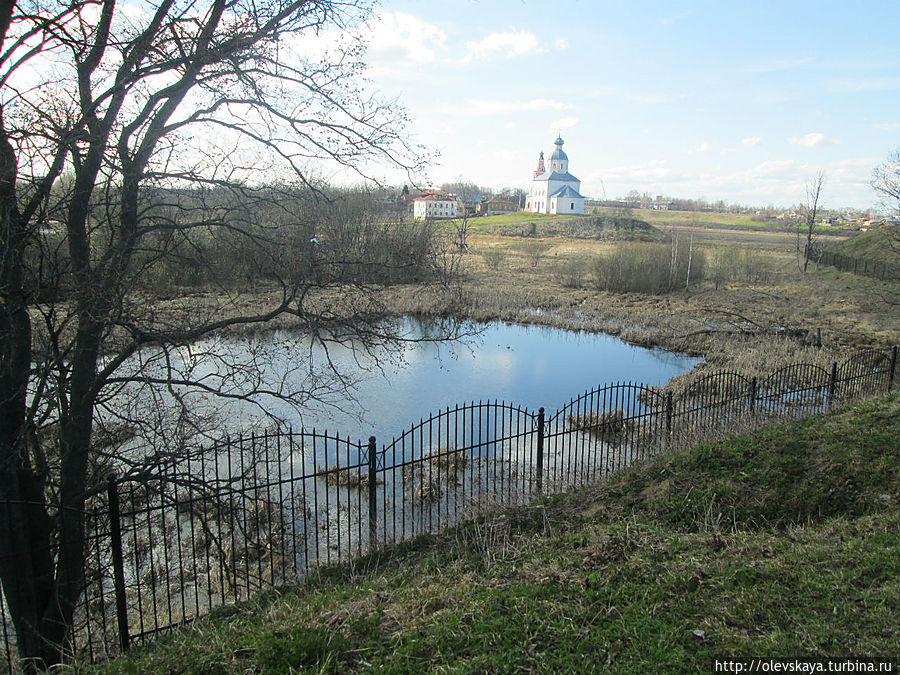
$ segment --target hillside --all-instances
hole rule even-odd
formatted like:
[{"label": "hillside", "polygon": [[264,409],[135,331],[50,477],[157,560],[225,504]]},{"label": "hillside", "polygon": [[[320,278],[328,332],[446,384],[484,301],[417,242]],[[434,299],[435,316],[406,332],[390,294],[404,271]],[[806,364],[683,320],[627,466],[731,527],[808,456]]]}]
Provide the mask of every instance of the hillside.
[{"label": "hillside", "polygon": [[865,259],[877,262],[900,265],[900,225],[893,224],[862,232],[830,248],[829,251],[854,258]]},{"label": "hillside", "polygon": [[647,222],[638,218],[614,215],[586,215],[572,216],[539,214],[524,212],[518,212],[473,219],[469,221],[470,232],[498,234],[507,237],[563,237],[577,239],[592,239],[608,241],[657,241],[665,239],[665,233]]},{"label": "hillside", "polygon": [[144,650],[89,672],[126,673],[360,672],[381,669],[392,672],[581,672],[598,668],[612,672],[709,672],[713,657],[762,655],[885,656],[897,655],[900,594],[900,394],[838,413],[770,428],[648,461],[601,485],[481,519],[441,536],[424,538],[345,568],[325,569],[305,586],[267,595],[221,612]]},{"label": "hillside", "polygon": [[640,219],[628,217],[600,216],[559,217],[553,220],[526,221],[515,224],[500,225],[495,231],[502,236],[533,237],[565,237],[577,239],[593,239],[609,241],[662,241],[666,236],[661,230]]}]

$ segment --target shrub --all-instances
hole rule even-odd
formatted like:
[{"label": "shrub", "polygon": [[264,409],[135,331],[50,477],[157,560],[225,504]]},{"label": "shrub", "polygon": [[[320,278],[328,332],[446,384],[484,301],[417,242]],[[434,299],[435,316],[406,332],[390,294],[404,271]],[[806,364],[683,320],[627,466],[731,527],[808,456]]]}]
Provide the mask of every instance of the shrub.
[{"label": "shrub", "polygon": [[577,257],[563,259],[556,267],[554,274],[558,282],[563,286],[567,288],[583,288],[585,271],[588,266],[585,259]]},{"label": "shrub", "polygon": [[752,285],[764,283],[768,277],[768,271],[762,254],[753,249],[740,249],[733,247],[724,247],[717,250],[710,263],[709,278],[715,285],[717,291],[721,285],[731,282],[740,282]]},{"label": "shrub", "polygon": [[[704,278],[705,256],[695,248],[691,253],[686,245],[679,246],[678,240],[674,240],[669,244],[637,243],[622,244],[614,250],[595,259],[593,266],[595,282],[598,289],[617,292],[638,292],[656,294],[668,292],[700,281]],[[690,280],[687,272],[690,265]]]},{"label": "shrub", "polygon": [[482,256],[488,268],[495,270],[499,269],[505,259],[505,254],[503,250],[495,247],[486,250],[482,252]]}]

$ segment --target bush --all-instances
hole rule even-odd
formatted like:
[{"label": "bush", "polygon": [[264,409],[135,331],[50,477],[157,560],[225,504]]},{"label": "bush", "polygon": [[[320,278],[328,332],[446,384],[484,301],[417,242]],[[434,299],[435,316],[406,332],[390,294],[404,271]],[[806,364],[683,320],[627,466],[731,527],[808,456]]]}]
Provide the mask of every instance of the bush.
[{"label": "bush", "polygon": [[[144,249],[136,255],[136,268],[144,270],[143,277],[149,288],[158,290],[168,287],[215,285],[227,287],[239,287],[268,279],[277,279],[292,283],[310,282],[332,284],[350,283],[388,285],[436,280],[441,273],[438,257],[445,244],[437,226],[427,222],[394,223],[382,221],[375,205],[363,195],[339,195],[331,199],[318,201],[301,192],[260,190],[239,195],[206,195],[198,193],[180,193],[171,199],[211,221],[211,225],[166,229],[146,238]],[[148,220],[174,220],[161,199],[160,204],[147,206]]]},{"label": "bush", "polygon": [[495,270],[499,269],[505,259],[505,254],[503,250],[495,247],[486,250],[482,252],[482,256],[488,268]]},{"label": "bush", "polygon": [[710,263],[709,278],[715,285],[717,291],[721,285],[731,282],[740,282],[752,285],[763,283],[768,279],[768,272],[763,255],[753,249],[739,249],[732,247],[724,247],[717,250]]},{"label": "bush", "polygon": [[583,288],[585,271],[588,266],[586,259],[576,257],[571,258],[566,258],[557,265],[555,271],[555,276],[558,282],[563,286],[567,288]]},{"label": "bush", "polygon": [[[696,283],[704,278],[705,256],[695,248],[691,254],[687,246],[679,246],[677,239],[669,244],[635,243],[622,244],[614,250],[595,259],[593,267],[595,282],[597,289],[618,292],[637,292],[655,294],[664,293]],[[690,264],[690,278],[688,281],[688,268]]]}]

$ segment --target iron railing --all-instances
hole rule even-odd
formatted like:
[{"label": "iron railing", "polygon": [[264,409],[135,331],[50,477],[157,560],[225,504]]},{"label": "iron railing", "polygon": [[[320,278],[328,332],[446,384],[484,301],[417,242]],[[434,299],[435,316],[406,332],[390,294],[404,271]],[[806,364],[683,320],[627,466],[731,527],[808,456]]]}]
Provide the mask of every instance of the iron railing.
[{"label": "iron railing", "polygon": [[[70,635],[69,653],[87,661],[100,661],[220,606],[243,600],[262,589],[288,584],[315,574],[319,566],[345,562],[395,542],[438,531],[498,505],[512,505],[596,481],[647,457],[742,427],[782,417],[797,418],[825,411],[835,404],[892,390],[896,382],[897,347],[890,351],[861,351],[827,369],[808,364],[791,365],[763,377],[748,378],[730,371],[698,377],[679,392],[633,383],[612,384],[589,391],[549,414],[504,402],[474,402],[438,411],[380,445],[373,436],[364,442],[318,430],[263,432],[230,437],[185,455],[167,459],[139,475],[114,475],[88,500],[85,588]],[[4,588],[0,596],[0,661],[13,671],[16,665],[15,637],[6,602],[16,588]]]}]

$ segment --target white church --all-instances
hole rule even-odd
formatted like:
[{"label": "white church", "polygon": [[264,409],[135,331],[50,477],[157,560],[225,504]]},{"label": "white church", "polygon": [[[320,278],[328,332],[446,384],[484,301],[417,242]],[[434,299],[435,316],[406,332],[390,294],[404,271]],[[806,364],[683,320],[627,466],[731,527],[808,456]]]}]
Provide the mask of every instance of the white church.
[{"label": "white church", "polygon": [[549,160],[549,166],[545,168],[543,151],[541,151],[537,167],[533,174],[533,181],[526,203],[525,211],[549,214],[584,214],[584,198],[580,193],[581,181],[568,172],[568,157],[562,149],[563,139],[559,136],[555,142],[556,148]]}]

